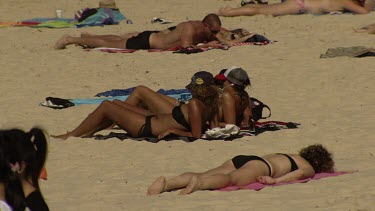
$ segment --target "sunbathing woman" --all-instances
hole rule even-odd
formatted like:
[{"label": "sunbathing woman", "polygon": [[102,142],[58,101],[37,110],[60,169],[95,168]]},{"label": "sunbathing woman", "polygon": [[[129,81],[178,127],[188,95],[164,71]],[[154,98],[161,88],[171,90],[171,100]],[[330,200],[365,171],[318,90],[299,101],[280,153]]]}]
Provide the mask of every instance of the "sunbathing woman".
[{"label": "sunbathing woman", "polygon": [[188,104],[173,107],[172,113],[152,115],[144,115],[133,110],[135,106],[127,105],[120,105],[110,101],[103,101],[96,110],[90,114],[79,126],[72,131],[65,134],[51,136],[57,138],[66,139],[72,136],[75,137],[89,137],[99,131],[109,127],[113,123],[128,132],[129,135],[133,137],[157,137],[161,139],[168,135],[173,134],[188,137],[200,138],[204,129],[206,121],[207,122],[214,118],[214,115],[217,111],[217,102],[218,96],[217,89],[213,86],[207,85],[201,84],[193,87],[191,91],[192,97]]},{"label": "sunbathing woman", "polygon": [[366,14],[370,11],[362,5],[356,0],[339,0],[341,1],[333,0],[285,0],[284,2],[271,4],[249,4],[242,7],[237,8],[227,7],[222,8],[216,13],[220,16],[226,16],[230,17],[237,16],[250,16],[259,14],[277,16],[283,15],[298,14],[310,13],[315,14],[322,14],[339,11],[347,11],[359,14]]},{"label": "sunbathing woman", "polygon": [[[141,85],[136,87],[136,88],[129,96],[125,101],[115,100],[113,102],[119,105],[131,105],[134,107],[129,107],[129,109],[133,109],[133,111],[140,113],[144,115],[163,114],[171,113],[174,107],[184,103],[176,99],[169,96],[158,93],[145,86]],[[191,79],[191,83],[186,86],[186,89],[191,90],[194,86],[198,85],[214,85],[214,81],[213,76],[211,73],[204,71],[200,71],[195,73]]]},{"label": "sunbathing woman", "polygon": [[26,206],[31,210],[48,211],[49,209],[41,193],[38,178],[45,163],[47,150],[47,141],[44,132],[38,128],[33,128],[27,133],[19,129],[5,130],[0,130],[0,145],[3,155],[2,159],[6,160],[11,171],[3,182],[6,202],[15,210],[24,210]]},{"label": "sunbathing woman", "polygon": [[[226,73],[217,75],[215,80],[220,80],[221,84],[219,86],[222,90],[218,106],[219,108],[218,116],[220,124],[216,126],[224,127],[227,124],[235,124],[239,126],[249,126],[249,123],[251,115],[251,110],[249,106],[249,96],[245,90],[245,89],[250,83],[247,73],[242,68],[230,67]],[[173,108],[181,104],[179,101],[171,97],[157,93],[150,89],[144,86],[138,86],[135,90],[124,102],[119,100],[112,101],[116,104],[122,105],[129,109],[144,115],[163,114],[172,113]],[[202,83],[210,85],[214,83],[213,77],[211,73],[204,71],[199,71],[192,76],[191,83],[185,87],[190,90],[199,83]],[[132,105],[134,107],[126,107],[128,105]]]},{"label": "sunbathing woman", "polygon": [[238,126],[247,126],[252,125],[251,118],[252,115],[251,110],[251,104],[248,93],[244,90],[250,84],[250,80],[247,74],[243,69],[238,67],[233,66],[225,70],[222,70],[221,73],[215,76],[215,83],[220,87],[222,91],[220,97],[220,101],[218,115],[218,119],[220,123],[220,127],[224,127],[226,123],[227,124],[234,124]]},{"label": "sunbathing woman", "polygon": [[283,154],[279,153],[266,155],[262,157],[241,155],[237,156],[232,159],[225,162],[220,166],[202,173],[187,172],[173,178],[166,180],[165,177],[160,177],[148,188],[147,195],[156,195],[170,190],[181,189],[180,194],[189,194],[198,190],[214,190],[224,188],[230,186],[244,186],[255,182],[259,182],[265,184],[274,184],[313,177],[315,173],[326,172],[333,172],[334,162],[330,153],[321,145],[312,145],[302,149],[298,154]]}]

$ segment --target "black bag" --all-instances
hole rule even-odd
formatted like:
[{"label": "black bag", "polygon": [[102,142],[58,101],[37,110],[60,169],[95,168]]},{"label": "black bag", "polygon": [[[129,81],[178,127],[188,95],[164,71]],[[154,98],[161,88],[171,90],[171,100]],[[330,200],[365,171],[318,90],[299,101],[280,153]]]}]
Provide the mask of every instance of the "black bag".
[{"label": "black bag", "polygon": [[[250,97],[250,99],[252,102],[254,106],[252,109],[252,121],[253,119],[255,123],[256,122],[260,119],[266,119],[270,117],[271,115],[271,109],[265,104],[259,100],[255,98]],[[267,117],[263,117],[263,108],[267,108],[269,111],[269,115]]]}]

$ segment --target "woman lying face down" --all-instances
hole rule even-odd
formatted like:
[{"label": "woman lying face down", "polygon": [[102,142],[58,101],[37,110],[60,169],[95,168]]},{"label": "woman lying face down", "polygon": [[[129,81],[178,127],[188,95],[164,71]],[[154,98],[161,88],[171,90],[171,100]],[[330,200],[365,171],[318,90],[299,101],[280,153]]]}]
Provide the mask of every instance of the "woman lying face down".
[{"label": "woman lying face down", "polygon": [[[52,135],[52,137],[63,139],[71,137],[90,137],[99,131],[107,128],[113,124],[115,124],[127,132],[131,137],[157,137],[161,139],[171,134],[188,137],[200,138],[206,126],[206,122],[210,122],[214,117],[214,115],[217,111],[218,92],[216,87],[207,84],[203,78],[195,78],[196,85],[191,89],[192,97],[188,104],[179,105],[174,107],[171,113],[145,115],[136,111],[140,108],[132,105],[108,101],[104,101],[77,127],[73,130],[64,134],[58,135]],[[213,77],[211,73],[211,79],[213,82]]]},{"label": "woman lying face down", "polygon": [[175,177],[168,179],[162,176],[155,180],[152,185],[148,188],[147,195],[156,195],[170,190],[181,189],[180,194],[184,195],[189,194],[198,190],[215,190],[231,186],[245,186],[249,184],[257,182],[265,184],[274,184],[313,177],[316,173],[325,172],[333,172],[334,162],[330,153],[320,144],[316,144],[304,148],[297,154],[284,154],[278,153],[266,155],[261,157],[250,155],[239,155],[225,162],[220,166],[202,173],[187,172]]}]

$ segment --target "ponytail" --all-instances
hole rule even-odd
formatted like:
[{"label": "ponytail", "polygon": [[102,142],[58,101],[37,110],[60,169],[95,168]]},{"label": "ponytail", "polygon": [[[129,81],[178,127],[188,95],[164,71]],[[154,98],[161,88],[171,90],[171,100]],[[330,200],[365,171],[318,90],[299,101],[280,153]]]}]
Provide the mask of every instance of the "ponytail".
[{"label": "ponytail", "polygon": [[32,128],[28,133],[29,140],[33,145],[33,149],[35,152],[35,164],[33,167],[31,175],[32,179],[32,182],[36,189],[40,190],[38,179],[46,160],[47,150],[47,142],[46,137],[44,131],[39,128]]}]

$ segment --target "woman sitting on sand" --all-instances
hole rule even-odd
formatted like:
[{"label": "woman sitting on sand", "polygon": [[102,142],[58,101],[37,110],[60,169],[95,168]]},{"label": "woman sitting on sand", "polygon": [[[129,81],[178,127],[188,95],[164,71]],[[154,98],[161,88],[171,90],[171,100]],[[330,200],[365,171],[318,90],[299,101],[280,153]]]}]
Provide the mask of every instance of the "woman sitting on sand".
[{"label": "woman sitting on sand", "polygon": [[217,88],[211,85],[206,85],[202,78],[197,78],[195,82],[197,84],[191,89],[192,97],[188,104],[179,105],[174,107],[171,113],[146,115],[137,112],[133,109],[139,109],[134,106],[123,104],[119,104],[109,101],[103,101],[96,110],[90,114],[79,126],[72,131],[65,134],[51,136],[57,138],[66,139],[71,136],[76,137],[89,137],[99,131],[109,127],[114,123],[121,128],[128,132],[131,137],[157,137],[161,139],[171,134],[188,137],[200,138],[207,122],[212,121],[217,111],[217,107],[218,95]]},{"label": "woman sitting on sand", "polygon": [[3,130],[0,131],[0,135],[1,163],[7,163],[8,166],[2,166],[1,171],[3,179],[0,184],[0,190],[4,189],[0,194],[0,198],[5,198],[7,203],[16,211],[21,210],[25,210],[25,206],[31,210],[48,211],[49,209],[41,193],[38,179],[46,160],[47,146],[46,138],[44,132],[38,128],[33,128],[27,133],[19,129]]},{"label": "woman sitting on sand", "polygon": [[230,186],[244,186],[255,182],[259,182],[265,184],[274,184],[313,177],[315,173],[326,172],[333,172],[334,162],[331,155],[323,146],[319,145],[312,145],[302,149],[298,154],[284,154],[278,153],[266,155],[262,157],[241,155],[237,156],[232,159],[225,162],[220,166],[202,173],[187,172],[173,178],[166,180],[165,177],[160,177],[148,188],[147,195],[156,195],[170,190],[181,189],[180,194],[184,195],[189,194],[198,190],[214,190],[224,188]]}]

